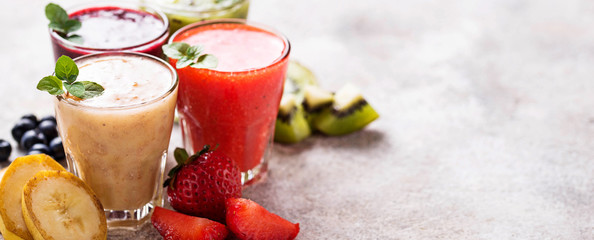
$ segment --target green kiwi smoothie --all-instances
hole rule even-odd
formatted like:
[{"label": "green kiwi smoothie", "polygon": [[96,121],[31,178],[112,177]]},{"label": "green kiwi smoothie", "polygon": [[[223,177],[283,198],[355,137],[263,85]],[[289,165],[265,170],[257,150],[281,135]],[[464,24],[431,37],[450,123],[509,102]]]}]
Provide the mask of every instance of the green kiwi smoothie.
[{"label": "green kiwi smoothie", "polygon": [[249,4],[249,0],[143,0],[155,5],[167,15],[170,23],[170,33],[174,33],[178,29],[191,23],[207,20],[229,18],[233,18],[246,19],[248,14]]}]

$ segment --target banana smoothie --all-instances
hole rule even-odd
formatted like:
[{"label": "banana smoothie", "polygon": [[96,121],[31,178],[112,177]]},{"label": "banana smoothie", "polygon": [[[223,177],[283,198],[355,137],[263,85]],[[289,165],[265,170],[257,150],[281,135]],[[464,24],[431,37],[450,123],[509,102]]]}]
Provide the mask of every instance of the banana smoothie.
[{"label": "banana smoothie", "polygon": [[91,81],[101,84],[106,90],[97,97],[81,100],[66,94],[57,97],[55,108],[59,131],[62,138],[70,170],[86,182],[94,191],[104,207],[108,221],[137,221],[146,217],[155,205],[161,205],[161,185],[173,121],[177,94],[177,76],[174,69],[162,60],[145,54],[129,53],[106,53],[83,56],[74,60],[80,71],[77,79],[83,81]]}]

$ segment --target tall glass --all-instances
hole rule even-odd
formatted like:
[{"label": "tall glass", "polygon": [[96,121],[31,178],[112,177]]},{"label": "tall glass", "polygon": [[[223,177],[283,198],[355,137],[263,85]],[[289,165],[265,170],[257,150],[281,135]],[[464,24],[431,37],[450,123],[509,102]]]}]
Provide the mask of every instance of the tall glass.
[{"label": "tall glass", "polygon": [[169,19],[170,25],[170,32],[172,33],[189,24],[201,21],[228,18],[246,19],[248,15],[249,5],[249,0],[185,0],[180,1],[162,0],[144,0],[156,6],[166,14]]},{"label": "tall glass", "polygon": [[49,29],[50,38],[54,52],[54,56],[56,60],[63,55],[75,58],[86,54],[119,51],[129,51],[147,53],[157,57],[162,57],[162,46],[167,40],[169,36],[169,22],[167,16],[162,12],[144,3],[122,2],[98,1],[75,6],[67,10],[70,18],[76,19],[82,22],[82,28],[72,33],[82,37],[82,42],[64,38],[59,34],[51,29]]},{"label": "tall glass", "polygon": [[[189,25],[174,33],[169,42],[187,42],[193,45],[196,37],[205,39],[197,44],[204,46],[205,52],[213,54],[219,58],[219,66],[214,69],[200,69],[189,67],[177,69],[180,80],[180,86],[177,110],[179,114],[183,134],[184,146],[192,152],[199,151],[204,144],[219,145],[218,149],[225,153],[237,163],[242,173],[242,183],[249,184],[263,176],[266,171],[276,118],[283,88],[290,50],[290,44],[286,37],[276,31],[264,26],[238,19],[227,19],[208,21]],[[269,61],[263,59],[263,64],[253,67],[247,66],[239,67],[228,63],[240,59],[245,59],[244,63],[250,64],[258,62],[264,57],[263,53],[274,46],[276,50],[269,54]],[[216,36],[203,35],[212,29]],[[221,35],[215,34],[219,30],[229,32]],[[172,65],[176,64],[176,59],[169,59]],[[234,44],[224,45],[231,40],[236,41]],[[260,38],[252,37],[252,33],[259,34]],[[249,53],[250,49],[256,52]]]},{"label": "tall glass", "polygon": [[[175,70],[165,61],[150,55],[139,53],[114,52],[88,55],[74,59],[80,69],[79,77],[81,81],[91,77],[102,80],[101,84],[105,87],[105,91],[101,96],[85,100],[76,100],[64,95],[58,96],[54,103],[59,132],[63,140],[69,170],[78,176],[94,190],[102,204],[110,227],[136,228],[147,218],[155,206],[162,206],[162,188],[163,176],[174,116],[177,94],[178,79]],[[128,87],[123,94],[111,94],[116,90],[115,83],[122,88]]]}]

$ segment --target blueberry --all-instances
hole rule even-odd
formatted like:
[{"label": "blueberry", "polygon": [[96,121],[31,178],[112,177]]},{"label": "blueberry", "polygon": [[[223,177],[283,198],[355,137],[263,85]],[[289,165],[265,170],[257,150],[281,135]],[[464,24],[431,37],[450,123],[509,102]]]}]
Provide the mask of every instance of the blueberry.
[{"label": "blueberry", "polygon": [[64,158],[65,156],[65,154],[62,141],[60,137],[55,137],[57,138],[52,139],[49,145],[49,147],[51,151],[53,154],[53,158],[56,160],[60,160]]},{"label": "blueberry", "polygon": [[55,117],[51,115],[47,115],[49,116],[45,116],[39,120],[40,123],[44,121],[49,121],[47,120],[54,122],[55,125],[57,122]]},{"label": "blueberry", "polygon": [[41,122],[40,122],[38,126],[38,128],[43,135],[48,139],[52,139],[58,136],[57,127],[56,128],[56,123],[50,120],[45,120]]},{"label": "blueberry", "polygon": [[18,121],[13,127],[11,131],[12,135],[15,140],[15,141],[20,142],[21,138],[22,138],[23,134],[29,130],[33,129],[36,127],[36,123],[31,120],[27,118],[23,118]]},{"label": "blueberry", "polygon": [[42,154],[44,153],[38,150],[29,150],[31,151],[27,151],[27,155]]},{"label": "blueberry", "polygon": [[0,161],[5,161],[9,158],[10,154],[11,154],[12,148],[9,142],[5,141],[7,140],[0,139]]},{"label": "blueberry", "polygon": [[26,150],[29,150],[34,144],[39,143],[45,143],[46,141],[45,136],[40,132],[38,132],[33,129],[29,130],[23,134],[23,135],[20,142],[20,146]]},{"label": "blueberry", "polygon": [[35,123],[36,126],[37,124],[37,117],[33,114],[28,114],[24,115],[20,118],[23,119],[28,119]]},{"label": "blueberry", "polygon": [[42,143],[35,143],[28,151],[28,152],[37,151],[42,152],[42,153],[50,155],[50,148],[46,145]]}]

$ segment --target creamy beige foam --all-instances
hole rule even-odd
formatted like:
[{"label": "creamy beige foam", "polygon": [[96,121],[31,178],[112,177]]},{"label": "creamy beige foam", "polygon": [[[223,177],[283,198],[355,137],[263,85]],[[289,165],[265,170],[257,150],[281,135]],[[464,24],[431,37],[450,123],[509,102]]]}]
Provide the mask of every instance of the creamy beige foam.
[{"label": "creamy beige foam", "polygon": [[80,103],[87,106],[102,107],[108,107],[127,106],[145,102],[159,97],[167,92],[170,88],[172,84],[172,80],[171,73],[168,67],[150,58],[143,58],[135,56],[112,56],[114,57],[92,58],[86,59],[82,61],[76,61],[79,68],[79,75],[76,81],[92,81],[101,84],[105,89],[104,93],[99,96],[81,101]]}]

